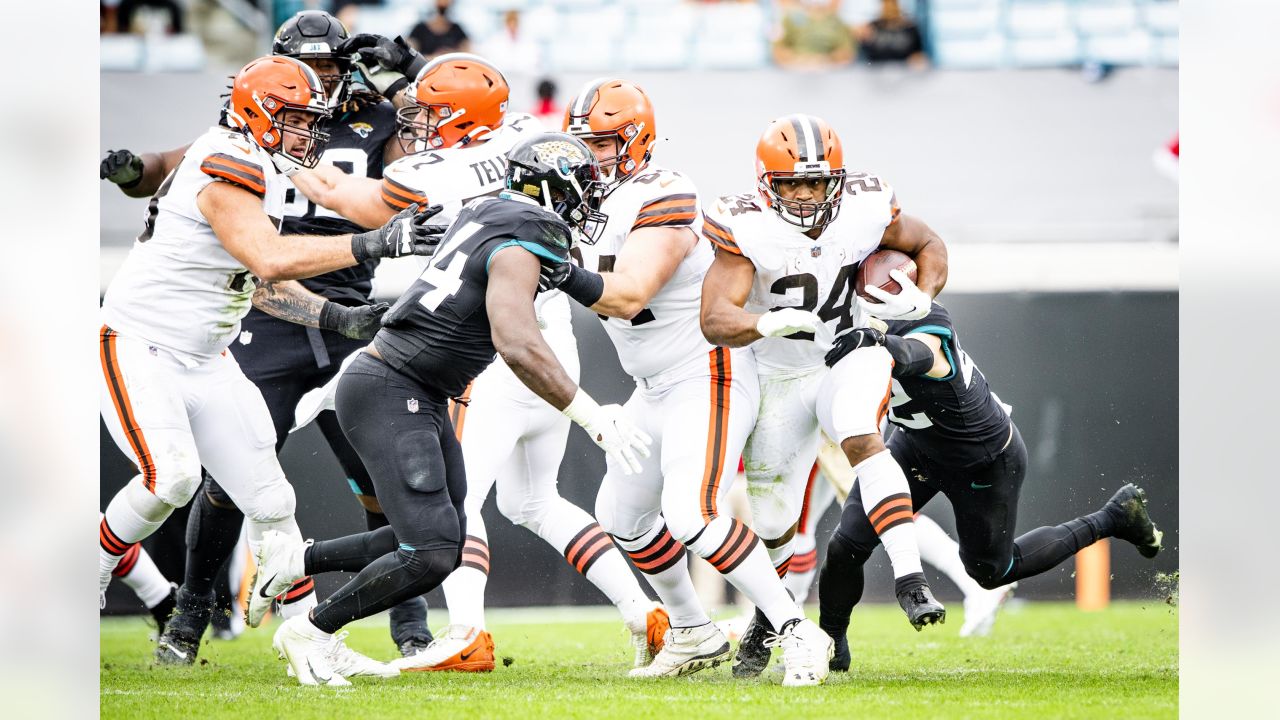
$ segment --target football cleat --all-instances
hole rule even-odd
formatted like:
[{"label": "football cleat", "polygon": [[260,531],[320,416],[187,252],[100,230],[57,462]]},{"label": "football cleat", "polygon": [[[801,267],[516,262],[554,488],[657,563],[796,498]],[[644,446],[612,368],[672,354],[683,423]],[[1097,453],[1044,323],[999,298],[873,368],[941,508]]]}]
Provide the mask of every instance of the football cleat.
[{"label": "football cleat", "polygon": [[211,592],[204,596],[195,595],[180,587],[176,592],[174,609],[167,621],[164,630],[158,639],[155,655],[156,662],[161,665],[193,665],[196,659],[201,640],[210,622],[215,606],[215,594]]},{"label": "football cleat", "polygon": [[897,594],[897,599],[901,607],[907,615],[912,626],[919,632],[926,624],[945,623],[945,607],[933,597],[928,584],[918,584],[905,589]]},{"label": "football cleat", "polygon": [[848,672],[851,665],[851,654],[848,643],[846,634],[842,632],[837,635],[831,636],[834,642],[834,646],[833,655],[828,665],[830,670],[834,672]]},{"label": "football cleat", "polygon": [[765,644],[769,637],[774,634],[757,610],[752,616],[746,628],[741,635],[732,667],[733,676],[739,678],[758,677],[766,668],[771,658],[772,646]]},{"label": "football cleat", "polygon": [[1109,512],[1117,519],[1113,536],[1133,544],[1144,558],[1154,558],[1162,548],[1163,531],[1158,530],[1148,514],[1146,494],[1144,490],[1131,483],[1121,487],[1103,508]]},{"label": "football cleat", "polygon": [[960,637],[983,636],[989,636],[999,611],[1007,599],[1011,597],[1016,586],[1017,582],[992,590],[985,590],[965,597],[963,602],[964,620],[960,632]]},{"label": "football cleat", "polygon": [[433,642],[420,652],[391,661],[390,665],[402,672],[437,671],[492,672],[495,668],[494,642],[486,630],[460,625],[449,625]]},{"label": "football cleat", "polygon": [[807,618],[786,623],[781,634],[771,636],[765,642],[766,647],[780,646],[783,651],[783,663],[784,671],[782,684],[789,687],[818,685],[823,683],[829,674],[829,664],[834,654],[834,644],[831,638],[812,621]]},{"label": "football cleat", "polygon": [[702,625],[690,628],[670,628],[664,638],[664,645],[648,666],[631,669],[628,676],[638,678],[661,677],[672,677],[689,674],[718,665],[729,660],[732,654],[729,642],[715,624],[708,622]]},{"label": "football cleat", "polygon": [[334,635],[327,649],[330,666],[339,674],[346,678],[357,677],[375,677],[384,678],[395,677],[399,675],[399,670],[390,664],[377,661],[349,648],[344,642],[349,633],[344,631]]},{"label": "football cleat", "polygon": [[657,654],[663,647],[665,635],[670,628],[669,615],[660,604],[654,603],[652,607],[645,615],[645,625],[638,627],[628,627],[631,634],[631,641],[634,651],[633,667],[640,668],[649,665]]},{"label": "football cleat", "polygon": [[293,676],[303,685],[346,686],[352,684],[333,667],[331,647],[336,641],[340,643],[341,639],[316,629],[303,615],[286,621],[280,625],[273,637],[272,645],[281,659],[285,659]]},{"label": "football cleat", "polygon": [[305,575],[303,558],[306,547],[311,543],[279,531],[269,530],[264,533],[255,555],[256,568],[246,614],[246,623],[251,627],[257,628],[275,598],[289,589],[291,585]]}]

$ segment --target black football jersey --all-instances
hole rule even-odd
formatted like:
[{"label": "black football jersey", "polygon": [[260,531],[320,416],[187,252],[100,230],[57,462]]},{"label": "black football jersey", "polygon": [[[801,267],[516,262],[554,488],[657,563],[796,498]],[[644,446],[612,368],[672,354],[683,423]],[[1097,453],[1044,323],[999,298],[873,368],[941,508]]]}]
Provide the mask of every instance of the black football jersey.
[{"label": "black football jersey", "polygon": [[[564,262],[572,232],[561,218],[535,204],[500,198],[481,198],[466,205],[450,227],[429,266],[382,319],[383,327],[373,339],[376,349],[388,365],[449,397],[459,397],[470,382],[494,360],[495,353],[486,306],[489,262],[494,253],[506,247],[519,246],[549,262]],[[567,249],[557,253],[550,248],[559,245]]]},{"label": "black football jersey", "polygon": [[[390,102],[365,93],[336,110],[323,129],[331,135],[319,162],[333,165],[350,174],[361,174],[374,179],[382,179],[384,145],[389,141],[394,141],[396,112]],[[288,235],[319,235],[328,236],[362,232],[366,229],[309,200],[289,183],[286,193],[281,233]],[[372,287],[372,280],[377,263],[375,259],[358,265],[300,281],[305,287],[327,298],[348,305],[368,303]],[[219,119],[219,125],[228,126],[227,111],[225,105]]]},{"label": "black football jersey", "polygon": [[940,337],[944,351],[953,370],[947,377],[933,378],[922,375],[894,379],[889,419],[927,456],[941,465],[953,467],[965,467],[992,461],[1008,442],[1011,421],[1005,409],[992,393],[984,376],[960,345],[958,335],[948,311],[935,301],[928,316],[918,320],[889,322],[889,334],[902,336],[912,333],[926,333]]}]

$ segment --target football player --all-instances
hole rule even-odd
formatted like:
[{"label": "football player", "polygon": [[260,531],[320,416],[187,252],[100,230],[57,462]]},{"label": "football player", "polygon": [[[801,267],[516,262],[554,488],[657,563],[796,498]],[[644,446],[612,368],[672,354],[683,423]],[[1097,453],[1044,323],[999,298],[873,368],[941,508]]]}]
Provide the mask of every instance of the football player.
[{"label": "football player", "polygon": [[[884,447],[880,428],[888,407],[891,358],[883,348],[863,348],[830,370],[821,361],[832,336],[867,324],[870,314],[886,318],[922,316],[947,277],[946,251],[941,239],[920,220],[901,215],[894,190],[882,179],[864,172],[846,172],[840,139],[824,120],[799,113],[772,121],[756,148],[757,189],[754,193],[720,198],[706,215],[703,232],[717,250],[702,290],[701,325],[708,341],[730,347],[751,346],[759,365],[760,415],[743,452],[753,519],[780,577],[788,570],[807,477],[818,451],[820,428],[839,444],[861,480],[863,499],[892,561],[898,601],[915,628],[944,619],[944,608],[932,597],[919,563],[906,477]],[[857,264],[881,246],[911,254],[919,269],[919,287],[902,275],[903,292],[872,308],[854,295]],[[770,653],[763,643],[768,629],[759,613],[740,641],[734,673],[752,677],[765,669]]]},{"label": "football player", "polygon": [[[960,557],[968,574],[982,587],[991,590],[1047,571],[1103,537],[1115,537],[1132,543],[1143,557],[1152,558],[1161,550],[1162,534],[1149,517],[1145,492],[1131,483],[1121,488],[1100,510],[1059,525],[1038,528],[1015,538],[1018,497],[1026,473],[1027,450],[1008,410],[991,391],[985,377],[962,348],[949,312],[935,301],[926,317],[889,323],[888,335],[872,328],[860,328],[838,339],[825,360],[833,366],[866,347],[883,347],[894,360],[891,422],[898,427],[887,447],[895,462],[908,473],[912,507],[921,508],[940,491],[950,500],[956,518]],[[865,512],[867,494],[850,491],[838,527],[830,540],[818,583],[822,627],[838,643],[831,669],[845,671],[851,665],[846,635],[851,611],[863,591],[863,565],[881,538],[874,528],[875,519]]]},{"label": "football player", "polygon": [[[301,576],[336,570],[359,572],[353,580],[325,600],[309,615],[286,620],[273,641],[302,684],[342,685],[349,669],[363,671],[368,665],[348,665],[346,654],[334,655],[334,634],[347,624],[438,586],[461,562],[467,529],[465,465],[447,407],[494,359],[495,350],[524,385],[582,427],[612,460],[638,471],[649,440],[629,423],[617,405],[601,407],[573,382],[540,332],[534,303],[545,268],[564,262],[578,232],[597,214],[599,166],[582,142],[561,133],[534,134],[510,151],[504,193],[470,202],[459,214],[429,266],[385,316],[383,329],[340,377],[336,399],[339,422],[369,469],[392,526],[368,533],[306,545],[289,533],[271,533],[258,555],[259,568],[250,606],[273,596]],[[412,656],[392,662],[389,671],[423,669]],[[367,671],[380,674],[377,663]]]},{"label": "football player", "polygon": [[[277,453],[284,445],[300,396],[331,379],[343,358],[362,347],[376,329],[379,308],[368,308],[376,260],[359,265],[301,281],[302,289],[291,283],[267,283],[255,293],[254,308],[241,320],[241,331],[231,350],[244,373],[262,392],[275,427]],[[373,93],[353,86],[351,45],[360,46],[337,19],[321,10],[299,11],[279,27],[273,42],[272,54],[297,58],[319,73],[334,113],[326,127],[330,138],[320,157],[320,165],[343,169],[378,180],[385,166],[402,155],[402,145],[394,140],[396,109]],[[217,482],[206,475],[205,486],[196,496],[188,522],[186,573],[178,601],[178,615],[156,649],[159,663],[193,664],[213,609],[214,578],[237,543],[243,516]],[[128,151],[113,151],[104,162],[101,172],[130,195],[151,194],[187,151],[183,149],[135,159]],[[319,428],[338,459],[372,529],[386,525],[365,468],[343,436],[331,411],[318,417]],[[338,235],[363,229],[302,196],[286,177],[282,232],[289,234]],[[405,655],[425,648],[432,638],[426,624],[425,599],[412,599],[390,611],[391,637]],[[306,611],[315,604],[313,585],[304,582],[281,598],[283,615]],[[317,321],[305,326],[294,321],[314,311],[320,305]]]},{"label": "football player", "polygon": [[[300,536],[293,514],[296,498],[273,453],[276,437],[262,395],[226,351],[251,303],[256,280],[274,284],[351,267],[373,258],[432,252],[435,240],[424,215],[411,208],[380,229],[352,235],[281,235],[277,229],[286,198],[282,176],[317,164],[328,136],[318,128],[329,113],[329,102],[318,74],[294,58],[271,56],[251,61],[233,79],[228,115],[231,127],[212,127],[192,144],[153,198],[143,231],[104,295],[100,344],[103,375],[102,416],[116,444],[134,460],[141,473],[112,498],[100,522],[100,590],[104,597],[111,574],[130,546],[153,533],[175,508],[189,502],[200,484],[202,462],[249,519],[249,543],[255,548],[268,529]],[[320,309],[306,319],[315,322]]]},{"label": "football player", "polygon": [[639,478],[623,477],[626,468],[611,461],[597,497],[596,515],[604,529],[624,548],[660,597],[669,614],[671,628],[659,653],[647,667],[632,669],[633,677],[677,676],[728,660],[731,645],[698,602],[686,562],[686,547],[710,563],[768,616],[784,650],[786,686],[823,683],[831,647],[786,593],[754,531],[719,508],[735,477],[735,461],[755,420],[758,402],[755,365],[750,352],[712,346],[698,328],[698,310],[703,278],[712,262],[712,246],[699,242],[697,190],[689,178],[650,161],[657,136],[653,106],[643,91],[630,81],[602,78],[586,83],[566,110],[565,129],[583,139],[601,161],[609,186],[601,211],[609,217],[598,239],[579,246],[579,265],[568,264],[554,280],[571,298],[598,313],[622,365],[638,386],[624,407],[630,420],[655,438],[656,461],[646,465]]}]

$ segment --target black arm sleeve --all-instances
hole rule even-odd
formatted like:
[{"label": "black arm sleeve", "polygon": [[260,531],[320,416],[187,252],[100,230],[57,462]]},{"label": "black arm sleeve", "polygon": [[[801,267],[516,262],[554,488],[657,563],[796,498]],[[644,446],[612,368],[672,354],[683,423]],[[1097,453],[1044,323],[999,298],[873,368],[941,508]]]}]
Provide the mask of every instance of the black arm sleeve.
[{"label": "black arm sleeve", "polygon": [[895,335],[885,335],[885,346],[895,363],[892,373],[894,377],[907,377],[926,374],[932,369],[935,360],[933,350],[926,344],[920,340],[905,338]]}]

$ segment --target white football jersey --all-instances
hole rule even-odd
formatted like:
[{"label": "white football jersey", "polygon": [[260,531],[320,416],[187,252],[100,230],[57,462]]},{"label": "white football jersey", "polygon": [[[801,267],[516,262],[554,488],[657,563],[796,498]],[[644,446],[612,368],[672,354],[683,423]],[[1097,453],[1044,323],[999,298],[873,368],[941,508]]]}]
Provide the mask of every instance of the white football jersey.
[{"label": "white football jersey", "polygon": [[145,340],[151,344],[171,351],[186,362],[199,362],[219,354],[239,332],[240,319],[249,311],[256,281],[242,263],[227,252],[198,207],[197,195],[213,181],[229,182],[262,198],[264,212],[279,226],[286,187],[270,156],[237,131],[215,126],[195,141],[149,203],[146,225],[106,292],[102,307],[103,322],[119,333]]},{"label": "white football jersey", "polygon": [[[678,366],[696,356],[704,355],[714,347],[702,335],[699,318],[702,280],[715,255],[710,245],[697,241],[666,285],[657,292],[645,309],[632,319],[600,318],[616,349],[621,365],[634,378],[646,378]],[[635,177],[612,190],[600,210],[609,217],[595,244],[579,243],[574,252],[585,268],[598,272],[610,272],[632,230],[648,227],[689,227],[695,234],[702,223],[696,188],[690,179],[679,173],[650,164]]]},{"label": "white football jersey", "polygon": [[503,189],[507,164],[506,155],[516,143],[543,130],[541,122],[529,114],[508,112],[501,127],[491,133],[483,144],[433,150],[404,156],[383,169],[382,200],[397,212],[414,203],[424,206],[438,204],[443,206],[442,212],[433,219],[433,223],[446,224],[451,223],[466,202],[479,197],[493,196]]},{"label": "white football jersey", "polygon": [[[782,308],[796,308],[817,313],[836,336],[869,321],[856,302],[855,280],[858,264],[879,247],[885,229],[898,218],[899,209],[893,189],[881,179],[863,172],[849,175],[837,217],[815,240],[768,208],[756,192],[720,198],[705,212],[703,234],[720,249],[742,255],[753,262],[756,273],[745,309],[755,314]],[[821,367],[826,348],[814,342],[810,334],[762,338],[751,345],[762,370]]]}]

